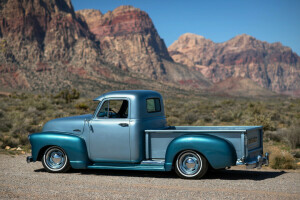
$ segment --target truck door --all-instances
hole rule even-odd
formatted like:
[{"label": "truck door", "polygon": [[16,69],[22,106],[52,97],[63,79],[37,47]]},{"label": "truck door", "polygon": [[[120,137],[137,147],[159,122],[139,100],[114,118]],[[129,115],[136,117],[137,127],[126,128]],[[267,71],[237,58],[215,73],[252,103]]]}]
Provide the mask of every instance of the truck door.
[{"label": "truck door", "polygon": [[96,114],[95,118],[90,122],[90,139],[89,143],[90,153],[90,159],[96,162],[130,162],[130,145],[129,140],[130,136],[128,111],[129,111],[129,99],[107,99],[103,101],[100,110]]}]

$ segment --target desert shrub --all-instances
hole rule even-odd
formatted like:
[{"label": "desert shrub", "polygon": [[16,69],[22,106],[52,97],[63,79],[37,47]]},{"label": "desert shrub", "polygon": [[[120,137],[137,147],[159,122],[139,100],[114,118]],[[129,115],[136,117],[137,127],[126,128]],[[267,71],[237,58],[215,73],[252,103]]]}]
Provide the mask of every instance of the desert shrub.
[{"label": "desert shrub", "polygon": [[282,135],[281,135],[276,131],[266,131],[264,134],[264,138],[268,140],[271,140],[277,142],[281,142],[283,140]]},{"label": "desert shrub", "polygon": [[263,130],[266,131],[275,131],[276,129],[276,124],[272,121],[271,120],[269,116],[265,115],[261,114],[263,115],[255,115],[251,118],[246,121],[246,124],[249,125],[261,125],[263,126]]},{"label": "desert shrub", "polygon": [[1,121],[0,122],[0,132],[7,132],[12,128],[12,124],[10,122],[3,120]]},{"label": "desert shrub", "polygon": [[204,122],[208,123],[212,121],[212,118],[209,116],[204,116],[203,118]]},{"label": "desert shrub", "polygon": [[56,95],[53,97],[57,98],[61,98],[64,99],[66,103],[69,103],[76,99],[79,99],[80,95],[79,91],[75,90],[77,89],[68,90],[70,89],[66,89],[61,91]]},{"label": "desert shrub", "polygon": [[51,103],[57,105],[64,104],[65,102],[65,100],[61,99],[53,99],[52,98]]},{"label": "desert shrub", "polygon": [[89,106],[84,103],[79,103],[75,105],[75,108],[83,110],[88,110]]},{"label": "desert shrub", "polygon": [[254,102],[250,103],[249,102],[247,110],[251,112],[249,113],[252,113],[252,115],[259,115],[264,113],[263,110],[264,112],[264,108],[263,106],[260,102],[256,103],[252,103]]},{"label": "desert shrub", "polygon": [[279,113],[273,113],[271,117],[271,120],[273,121],[277,120],[275,121],[279,121],[281,118]]},{"label": "desert shrub", "polygon": [[59,111],[55,112],[55,113],[53,117],[54,118],[61,118],[66,116],[68,115],[64,112],[62,111]]},{"label": "desert shrub", "polygon": [[3,143],[1,147],[4,148],[7,146],[14,147],[18,147],[20,145],[20,141],[19,138],[15,138],[10,136],[4,136],[2,142]]},{"label": "desert shrub", "polygon": [[232,115],[233,114],[228,113],[224,113],[226,114],[220,116],[220,121],[225,122],[232,122],[234,119]]},{"label": "desert shrub", "polygon": [[45,102],[41,102],[37,104],[36,105],[36,109],[40,111],[46,110],[48,107],[47,103]]},{"label": "desert shrub", "polygon": [[271,151],[270,158],[270,166],[274,169],[295,169],[296,167],[293,156],[289,153],[290,152],[277,150],[272,152]]},{"label": "desert shrub", "polygon": [[167,118],[167,124],[170,126],[178,125],[180,121],[177,117],[176,117],[171,116]]},{"label": "desert shrub", "polygon": [[241,119],[241,118],[243,114],[243,112],[242,111],[236,111],[236,112],[232,114],[232,117],[235,119],[233,120],[239,119],[237,120]]},{"label": "desert shrub", "polygon": [[193,126],[204,126],[207,124],[203,121],[205,120],[200,119],[198,120],[194,123],[193,122]]},{"label": "desert shrub", "polygon": [[294,153],[294,157],[296,158],[300,158],[300,151],[298,151]]},{"label": "desert shrub", "polygon": [[283,134],[286,138],[289,143],[290,147],[292,148],[296,148],[300,146],[300,127],[298,126],[294,127],[291,127],[293,128],[289,129]]},{"label": "desert shrub", "polygon": [[28,135],[26,134],[21,134],[19,137],[19,141],[21,145],[28,145],[29,144]]},{"label": "desert shrub", "polygon": [[222,105],[227,105],[231,106],[235,105],[235,101],[233,100],[224,100],[222,103]]},{"label": "desert shrub", "polygon": [[40,132],[41,131],[41,127],[34,125],[30,125],[26,127],[26,132],[31,133]]},{"label": "desert shrub", "polygon": [[191,124],[195,122],[198,118],[196,114],[192,113],[188,113],[184,116],[185,122],[188,122],[186,123]]},{"label": "desert shrub", "polygon": [[265,139],[270,140],[277,142],[282,142],[289,146],[289,147],[293,149],[298,147],[300,144],[300,129],[297,127],[294,127],[290,128],[286,128],[280,129],[276,131],[266,131],[264,135],[265,137]]}]

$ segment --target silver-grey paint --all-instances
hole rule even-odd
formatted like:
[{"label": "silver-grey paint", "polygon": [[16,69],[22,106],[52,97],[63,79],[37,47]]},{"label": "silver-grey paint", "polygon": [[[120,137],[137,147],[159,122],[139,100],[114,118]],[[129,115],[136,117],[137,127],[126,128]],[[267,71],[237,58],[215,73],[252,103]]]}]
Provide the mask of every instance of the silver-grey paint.
[{"label": "silver-grey paint", "polygon": [[78,116],[67,117],[55,119],[48,121],[44,126],[42,132],[54,131],[59,132],[66,132],[78,135],[82,134],[84,131],[84,120],[90,120],[92,117],[91,113],[86,115],[82,115]]},{"label": "silver-grey paint", "polygon": [[[161,129],[166,127],[166,119],[164,113],[164,109],[162,96],[158,92],[152,91],[137,90],[135,91],[119,91],[107,93],[100,96],[95,99],[97,101],[101,101],[93,117],[89,122],[89,126],[95,131],[89,135],[89,156],[91,160],[99,162],[124,162],[139,163],[145,159],[145,154],[144,129]],[[115,100],[117,99],[124,99],[128,100],[129,106],[127,119],[100,119],[96,117],[96,115],[100,109],[103,102],[107,100]],[[159,98],[161,103],[161,112],[148,113],[146,107],[146,98]],[[129,127],[123,127],[119,125],[121,123],[128,123]]]}]

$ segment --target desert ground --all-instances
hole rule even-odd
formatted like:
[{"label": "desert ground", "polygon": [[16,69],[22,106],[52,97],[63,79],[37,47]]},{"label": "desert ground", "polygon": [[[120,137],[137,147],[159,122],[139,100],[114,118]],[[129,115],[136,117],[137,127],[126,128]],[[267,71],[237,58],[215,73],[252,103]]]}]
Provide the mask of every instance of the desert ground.
[{"label": "desert ground", "polygon": [[273,170],[268,168],[248,170],[243,167],[236,167],[226,170],[209,172],[203,179],[197,180],[185,180],[178,178],[174,172],[152,172],[130,171],[98,170],[72,170],[66,173],[60,174],[47,173],[43,168],[40,162],[27,164],[25,160],[27,155],[10,155],[0,154],[0,199],[300,199],[300,174],[299,170]]}]

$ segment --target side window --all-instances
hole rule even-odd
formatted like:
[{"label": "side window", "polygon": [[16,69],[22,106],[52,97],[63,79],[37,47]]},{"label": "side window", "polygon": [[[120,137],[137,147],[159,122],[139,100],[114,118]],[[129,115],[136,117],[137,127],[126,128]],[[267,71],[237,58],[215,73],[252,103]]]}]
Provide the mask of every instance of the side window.
[{"label": "side window", "polygon": [[128,101],[126,100],[106,100],[102,105],[98,114],[97,115],[98,118],[127,118],[128,116]]},{"label": "side window", "polygon": [[161,111],[161,107],[160,100],[159,98],[150,98],[146,100],[147,106],[147,111],[148,113],[159,112]]},{"label": "side window", "polygon": [[108,109],[109,101],[105,101],[102,105],[102,107],[101,107],[99,112],[97,116],[99,118],[107,118],[108,114],[108,111],[107,113]]}]

